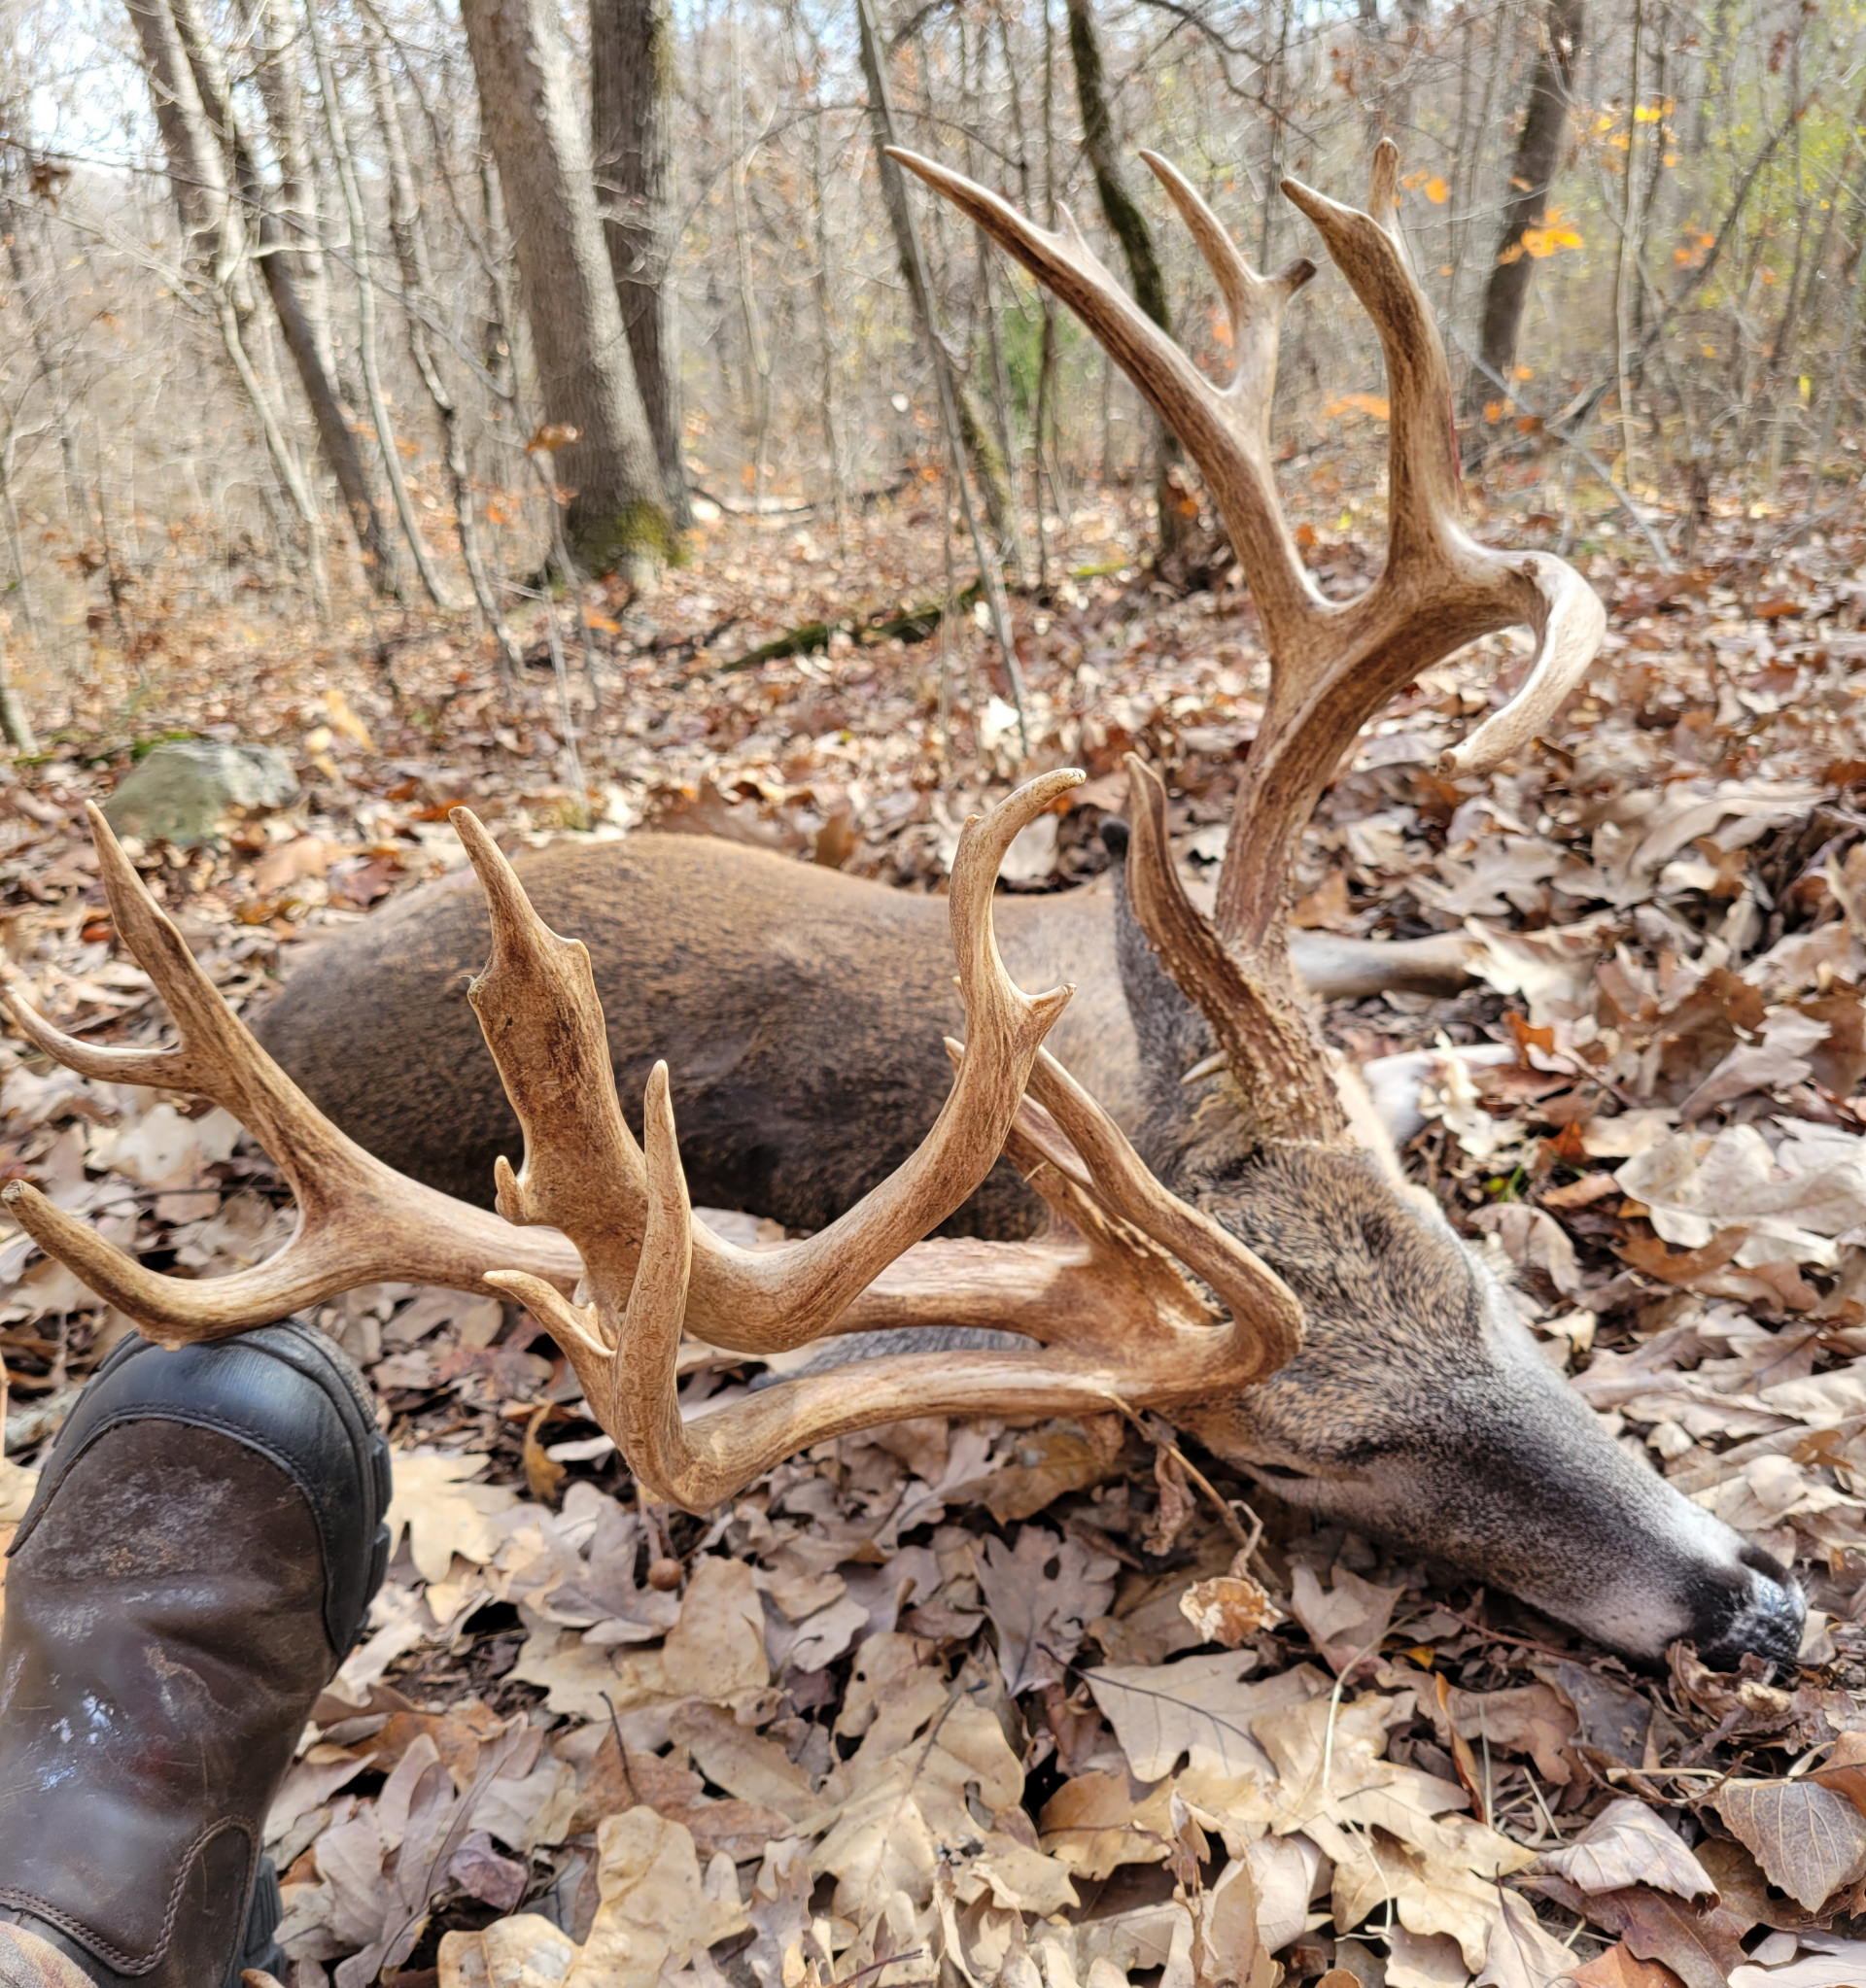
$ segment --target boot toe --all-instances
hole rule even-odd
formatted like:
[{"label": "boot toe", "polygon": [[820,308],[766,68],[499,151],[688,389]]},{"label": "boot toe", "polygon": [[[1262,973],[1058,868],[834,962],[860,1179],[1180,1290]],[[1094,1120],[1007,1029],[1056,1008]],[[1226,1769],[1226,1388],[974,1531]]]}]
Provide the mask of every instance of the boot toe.
[{"label": "boot toe", "polygon": [[390,1461],[360,1377],[324,1334],[298,1320],[170,1353],[131,1338],[99,1370],[66,1424],[14,1542],[0,1634],[0,1913],[77,1958],[99,1987],[190,1988],[238,1980],[240,1968],[276,1964],[277,1882],[259,1856],[265,1815],[313,1704],[360,1632],[386,1564]]}]

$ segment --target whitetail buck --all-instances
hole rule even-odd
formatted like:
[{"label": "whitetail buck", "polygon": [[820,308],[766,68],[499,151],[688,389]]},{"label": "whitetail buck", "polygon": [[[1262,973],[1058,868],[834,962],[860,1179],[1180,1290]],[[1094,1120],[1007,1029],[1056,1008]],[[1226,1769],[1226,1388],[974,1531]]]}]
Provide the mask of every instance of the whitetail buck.
[{"label": "whitetail buck", "polygon": [[[295,1238],[270,1262],[207,1284],[152,1274],[20,1183],[5,1198],[37,1241],[165,1345],[237,1332],[357,1285],[390,1278],[509,1293],[543,1320],[572,1363],[593,1413],[652,1493],[705,1511],[802,1446],[917,1414],[1078,1415],[1119,1403],[1158,1409],[1289,1499],[1499,1584],[1615,1648],[1650,1661],[1684,1636],[1713,1664],[1795,1656],[1804,1605],[1788,1575],[1624,1451],[1546,1364],[1503,1289],[1392,1160],[1359,1146],[1291,962],[1285,898],[1296,842],[1324,785],[1364,724],[1420,670],[1484,632],[1527,622],[1540,647],[1518,695],[1449,757],[1452,771],[1481,771],[1536,735],[1596,651],[1605,620],[1592,591],[1559,560],[1485,549],[1461,529],[1445,357],[1394,220],[1397,154],[1381,145],[1365,214],[1286,182],[1381,332],[1391,402],[1388,561],[1378,581],[1352,603],[1319,595],[1286,529],[1268,465],[1268,413],[1280,313],[1313,267],[1259,278],[1181,177],[1150,156],[1214,272],[1231,314],[1237,376],[1217,389],[1126,298],[1072,229],[1041,231],[985,189],[902,154],[1073,307],[1175,429],[1204,473],[1256,599],[1274,668],[1266,713],[1241,780],[1212,921],[1190,904],[1167,850],[1163,789],[1136,761],[1114,938],[1133,1051],[1122,1124],[1043,1046],[1070,993],[1023,994],[1004,965],[992,928],[995,872],[1013,837],[1081,775],[1049,772],[965,827],[947,904],[967,1037],[948,1097],[917,1146],[811,1238],[759,1253],[735,1249],[691,1217],[665,1063],[646,1077],[644,1153],[625,1123],[588,952],[551,932],[476,819],[455,811],[489,914],[492,961],[467,992],[525,1139],[521,1172],[498,1165],[498,1217],[403,1177],[329,1124],[225,1008],[97,818],[98,851],[118,931],[161,991],[182,1033],[176,1050],[100,1049],[57,1033],[16,997],[14,1018],[35,1045],[87,1077],[200,1093],[235,1114],[280,1165],[300,1205]],[[741,1127],[741,1142],[812,1140],[826,1150],[889,1103],[841,1093],[845,1044],[912,1033],[924,972],[901,977],[898,934],[793,925],[814,1011],[792,1103],[805,1128]],[[682,1328],[727,1350],[771,1354],[835,1333],[887,1334],[881,1357],[810,1372],[686,1422],[674,1385]],[[1026,1240],[926,1239],[983,1183],[1002,1151],[1049,1209],[1046,1232]],[[729,984],[738,942],[701,893],[636,976],[645,1011],[663,1002],[684,942]],[[735,1010],[719,1043],[794,1021]],[[426,1104],[431,1148],[451,1136],[444,1094]]]}]

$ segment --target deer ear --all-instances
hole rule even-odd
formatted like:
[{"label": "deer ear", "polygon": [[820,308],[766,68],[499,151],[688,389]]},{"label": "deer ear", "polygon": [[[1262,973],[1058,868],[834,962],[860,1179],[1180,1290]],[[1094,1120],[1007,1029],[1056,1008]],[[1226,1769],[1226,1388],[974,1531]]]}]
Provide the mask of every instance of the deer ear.
[{"label": "deer ear", "polygon": [[1100,835],[1114,873],[1117,957],[1124,1000],[1135,1033],[1151,1115],[1182,1116],[1191,1111],[1197,1091],[1180,1082],[1187,1070],[1211,1055],[1217,1044],[1211,1026],[1165,972],[1133,910],[1125,877],[1130,830],[1125,820],[1110,816],[1101,824]]}]

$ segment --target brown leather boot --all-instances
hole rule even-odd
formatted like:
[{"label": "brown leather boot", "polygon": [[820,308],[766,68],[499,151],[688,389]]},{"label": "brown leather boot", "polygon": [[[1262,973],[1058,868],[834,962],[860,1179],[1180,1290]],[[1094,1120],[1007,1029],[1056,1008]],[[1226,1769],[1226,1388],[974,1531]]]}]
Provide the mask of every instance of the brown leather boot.
[{"label": "brown leather boot", "polygon": [[293,1321],[170,1354],[133,1337],[101,1367],[64,1428],[12,1550],[0,1648],[0,1918],[74,1959],[100,1988],[236,1988],[244,1967],[282,1972],[277,1878],[260,1853],[264,1819],[315,1699],[356,1639],[384,1570],[390,1461],[359,1375],[316,1328]]}]

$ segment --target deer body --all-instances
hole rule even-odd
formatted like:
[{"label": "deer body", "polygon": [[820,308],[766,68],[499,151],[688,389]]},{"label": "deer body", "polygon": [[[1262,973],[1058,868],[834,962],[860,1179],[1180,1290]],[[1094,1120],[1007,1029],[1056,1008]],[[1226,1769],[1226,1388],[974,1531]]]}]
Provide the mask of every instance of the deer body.
[{"label": "deer body", "polygon": [[[818,1230],[854,1204],[913,1150],[938,1113],[952,1080],[941,1038],[965,1033],[943,899],[900,892],[709,837],[642,834],[616,844],[556,845],[518,859],[515,869],[545,923],[588,945],[619,1091],[635,1125],[650,1067],[670,1063],[683,1163],[696,1200]],[[460,1198],[491,1204],[494,1159],[518,1151],[519,1125],[465,995],[489,953],[488,908],[469,870],[460,870],[310,952],[258,1021],[259,1039],[328,1116],[387,1163]],[[1056,898],[1002,898],[993,909],[1005,962],[1021,985],[1078,984],[1051,1040],[1061,1058],[1125,1126],[1138,1111],[1134,1044],[1115,969],[1109,892],[1094,886]],[[950,1228],[985,1235],[1027,1235],[1041,1218],[1041,1203],[1001,1164]]]},{"label": "deer body", "polygon": [[[1217,279],[1233,326],[1234,379],[1216,386],[1122,291],[1072,225],[1043,230],[984,187],[899,154],[1080,315],[1198,463],[1249,581],[1272,666],[1263,720],[1241,778],[1212,916],[1192,905],[1168,852],[1164,788],[1130,757],[1126,864],[1105,890],[994,905],[996,873],[1015,837],[1084,776],[1046,772],[964,826],[944,906],[705,844],[643,838],[612,850],[547,852],[515,873],[467,810],[454,810],[485,905],[460,879],[412,899],[306,965],[263,1025],[309,1098],[230,1013],[92,810],[114,925],[165,997],[182,1039],[174,1049],[105,1047],[60,1034],[13,993],[14,1021],[39,1048],[92,1078],[196,1092],[235,1114],[277,1161],[300,1206],[294,1239],[266,1263],[204,1284],[156,1274],[19,1181],[3,1197],[34,1239],[164,1345],[219,1336],[386,1277],[512,1294],[550,1330],[645,1491],[705,1512],[812,1443],[915,1415],[1041,1417],[1154,1407],[1297,1503],[1503,1585],[1623,1652],[1651,1662],[1683,1635],[1716,1665],[1794,1658],[1805,1605],[1786,1572],[1625,1451],[1550,1369],[1496,1280],[1391,1160],[1358,1146],[1294,958],[1286,913],[1293,855],[1319,793],[1365,725],[1419,671],[1486,631],[1528,623],[1539,644],[1522,687],[1442,763],[1447,776],[1484,771],[1536,736],[1585,672],[1606,626],[1599,600],[1559,559],[1484,547],[1461,525],[1446,357],[1398,226],[1398,152],[1379,144],[1366,212],[1284,182],[1381,331],[1390,399],[1387,562],[1356,600],[1326,600],[1303,564],[1274,491],[1267,424],[1281,313],[1314,266],[1260,277],[1188,182],[1148,155]],[[676,1384],[682,1331],[728,1350],[771,1356],[836,1334],[864,1334],[877,1358],[818,1366],[687,1420]],[[816,1232],[768,1251],[740,1251],[691,1217],[688,1175],[710,1200],[767,1210]],[[497,1217],[472,1205],[495,1152],[522,1142],[523,1167],[497,1164]],[[968,1220],[997,1239],[933,1236],[984,1189]],[[962,1029],[948,1074],[933,1057],[941,1028]],[[502,1115],[468,1009],[511,1106]],[[1033,1197],[1049,1212],[1041,1234],[1019,1236]],[[639,1139],[617,1101],[642,1094]],[[677,1065],[684,1149],[666,1060]]]},{"label": "deer body", "polygon": [[[519,856],[513,867],[546,923],[588,945],[619,1091],[634,1124],[651,1064],[667,1059],[690,1188],[702,1205],[747,1210],[796,1227],[823,1228],[907,1157],[936,1114],[951,1082],[941,1036],[963,1033],[944,899],[908,893],[714,838],[641,833],[620,842],[559,844]],[[259,1040],[329,1118],[395,1169],[462,1199],[491,1205],[493,1160],[517,1149],[520,1129],[465,993],[487,957],[490,920],[470,872],[461,869],[308,950],[256,1024]],[[1143,1097],[1134,1035],[1117,972],[1112,878],[1057,895],[1001,897],[993,914],[1006,966],[1022,985],[1076,985],[1050,1040],[1054,1051],[1129,1134],[1137,1128]],[[1362,993],[1388,986],[1442,991],[1462,979],[1457,940],[1385,945],[1299,934],[1297,968],[1325,992]],[[1002,1164],[945,1229],[947,1233],[1023,1237],[1041,1220],[1042,1203]]]}]

